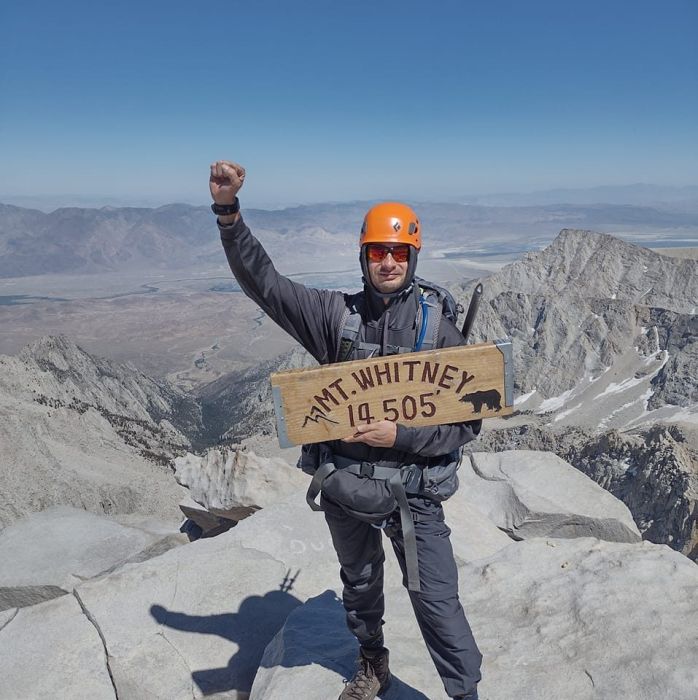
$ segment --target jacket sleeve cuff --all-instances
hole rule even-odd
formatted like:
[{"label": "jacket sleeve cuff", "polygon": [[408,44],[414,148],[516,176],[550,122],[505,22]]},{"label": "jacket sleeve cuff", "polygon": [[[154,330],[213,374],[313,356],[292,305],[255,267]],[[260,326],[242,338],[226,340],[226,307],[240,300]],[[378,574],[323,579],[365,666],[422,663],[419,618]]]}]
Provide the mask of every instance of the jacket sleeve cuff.
[{"label": "jacket sleeve cuff", "polygon": [[236,222],[230,225],[221,225],[217,218],[217,223],[220,233],[222,241],[228,241],[232,240],[245,230],[246,226],[241,215],[239,216]]},{"label": "jacket sleeve cuff", "polygon": [[393,448],[398,450],[410,452],[411,445],[410,428],[402,424],[398,423],[396,425],[397,430],[395,442]]}]

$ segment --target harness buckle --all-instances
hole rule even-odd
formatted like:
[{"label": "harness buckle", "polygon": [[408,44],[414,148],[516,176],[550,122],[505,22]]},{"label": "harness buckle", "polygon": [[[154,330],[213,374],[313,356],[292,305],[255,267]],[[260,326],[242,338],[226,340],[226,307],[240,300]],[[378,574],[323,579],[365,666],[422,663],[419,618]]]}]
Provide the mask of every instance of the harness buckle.
[{"label": "harness buckle", "polygon": [[406,493],[411,494],[416,494],[420,492],[422,480],[422,469],[416,465],[406,469],[403,478],[403,483]]},{"label": "harness buckle", "polygon": [[360,474],[362,477],[373,478],[374,472],[375,464],[371,462],[360,462]]}]

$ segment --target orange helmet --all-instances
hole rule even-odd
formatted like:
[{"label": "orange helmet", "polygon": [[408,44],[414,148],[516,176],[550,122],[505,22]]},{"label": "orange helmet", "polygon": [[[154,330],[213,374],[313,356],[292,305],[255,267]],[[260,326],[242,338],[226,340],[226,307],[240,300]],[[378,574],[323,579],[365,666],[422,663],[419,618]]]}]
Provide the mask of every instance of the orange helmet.
[{"label": "orange helmet", "polygon": [[362,246],[368,243],[403,243],[408,244],[419,250],[421,249],[421,228],[419,220],[415,212],[407,205],[397,202],[385,202],[376,205],[369,210],[365,216],[360,237],[360,245]]}]

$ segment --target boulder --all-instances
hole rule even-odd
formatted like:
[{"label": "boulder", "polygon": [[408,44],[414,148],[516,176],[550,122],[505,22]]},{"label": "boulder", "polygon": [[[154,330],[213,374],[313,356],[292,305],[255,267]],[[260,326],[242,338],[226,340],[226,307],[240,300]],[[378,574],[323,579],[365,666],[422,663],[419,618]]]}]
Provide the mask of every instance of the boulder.
[{"label": "boulder", "polygon": [[214,514],[232,520],[241,520],[256,511],[282,499],[307,483],[307,477],[299,470],[291,466],[283,459],[258,457],[255,453],[239,449],[212,448],[203,456],[188,454],[175,460],[176,478],[179,483],[189,489],[191,497]]},{"label": "boulder", "polygon": [[520,450],[495,453],[475,453],[470,456],[471,468],[465,463],[460,471],[461,489],[469,500],[500,528],[516,539],[546,536],[570,538],[590,536],[617,542],[635,542],[642,539],[627,507],[587,477],[552,453]]},{"label": "boulder", "polygon": [[[475,445],[478,451],[537,450],[553,452],[596,482],[627,505],[643,538],[658,544],[666,544],[698,562],[698,425],[685,422],[658,424],[648,429],[625,431],[612,430],[599,433],[590,429],[560,428],[533,424],[513,425],[502,422],[500,429],[487,430]],[[530,415],[519,418],[533,420]]]},{"label": "boulder", "polygon": [[451,530],[451,541],[457,564],[476,560],[490,555],[511,544],[512,539],[500,529],[474,505],[466,488],[460,488],[451,498],[443,504],[447,523]]},{"label": "boulder", "polygon": [[123,525],[111,519],[67,506],[56,506],[15,522],[4,530],[0,539],[0,560],[8,564],[0,569],[0,610],[31,605],[66,594],[83,581],[103,574],[129,561],[145,559],[187,541],[173,526],[155,522],[141,523],[140,527]]}]

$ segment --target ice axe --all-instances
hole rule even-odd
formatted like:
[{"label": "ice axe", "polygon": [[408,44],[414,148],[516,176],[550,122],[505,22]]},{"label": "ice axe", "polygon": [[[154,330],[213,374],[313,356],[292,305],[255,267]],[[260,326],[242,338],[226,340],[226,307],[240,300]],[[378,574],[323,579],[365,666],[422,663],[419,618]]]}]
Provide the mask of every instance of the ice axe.
[{"label": "ice axe", "polygon": [[466,342],[470,334],[479,305],[483,291],[483,287],[482,283],[478,283],[473,292],[465,319],[461,332]]}]

